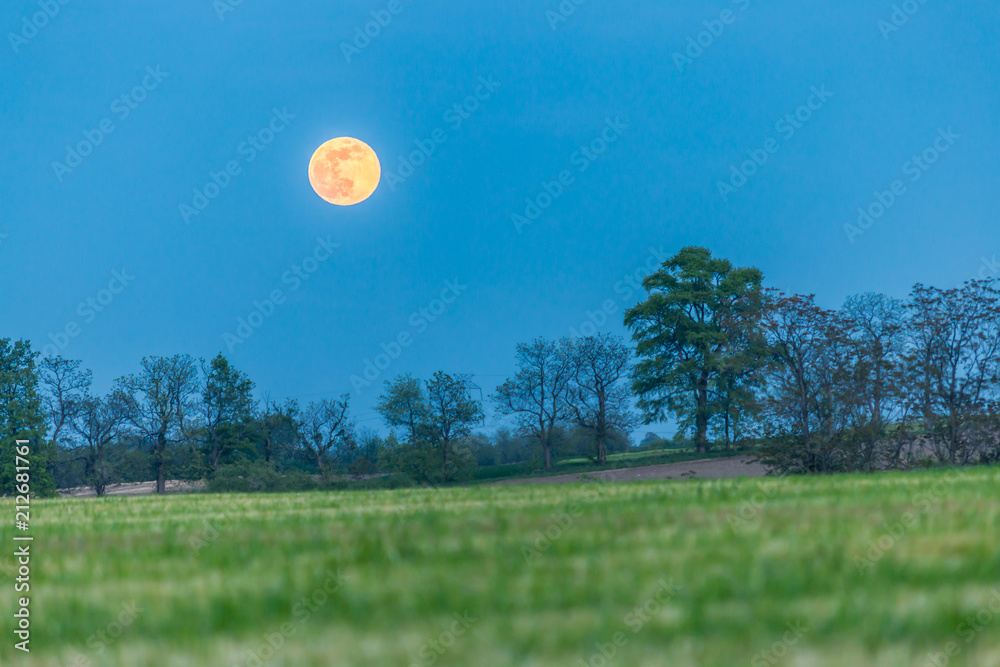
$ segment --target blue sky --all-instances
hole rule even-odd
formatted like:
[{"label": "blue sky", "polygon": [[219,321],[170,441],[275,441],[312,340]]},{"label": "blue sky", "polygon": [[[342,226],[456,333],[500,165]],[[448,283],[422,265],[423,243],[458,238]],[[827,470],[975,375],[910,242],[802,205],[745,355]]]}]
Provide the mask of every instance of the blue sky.
[{"label": "blue sky", "polygon": [[[622,332],[621,311],[639,299],[625,277],[644,274],[653,259],[693,243],[764,271],[768,285],[815,295],[827,307],[863,290],[903,296],[914,282],[948,285],[998,269],[1000,188],[1000,6],[992,2],[854,0],[823,6],[779,0],[694,3],[525,2],[450,3],[433,0],[271,3],[147,3],[130,15],[115,2],[14,1],[1,8],[0,165],[0,335],[29,339],[92,367],[100,388],[135,368],[143,355],[185,352],[208,358],[222,351],[274,397],[317,398],[352,391],[357,417],[369,420],[381,381],[399,373],[472,372],[486,393],[512,370],[514,346],[537,336],[560,337],[592,321],[597,330]],[[357,136],[380,154],[384,181],[370,200],[349,209],[330,206],[311,191],[305,167],[316,146],[337,136]],[[352,382],[381,353],[402,337],[409,342],[368,387]],[[435,147],[407,177],[387,182],[418,145]],[[180,213],[206,186],[213,197],[196,217]],[[865,209],[876,212],[885,211],[857,235],[845,229]],[[368,42],[353,42],[374,14],[385,23]],[[253,334],[235,345],[229,338],[255,310]],[[530,225],[517,223],[533,202],[547,205]],[[84,157],[67,156],[83,142]],[[277,289],[282,303],[265,304]]]}]

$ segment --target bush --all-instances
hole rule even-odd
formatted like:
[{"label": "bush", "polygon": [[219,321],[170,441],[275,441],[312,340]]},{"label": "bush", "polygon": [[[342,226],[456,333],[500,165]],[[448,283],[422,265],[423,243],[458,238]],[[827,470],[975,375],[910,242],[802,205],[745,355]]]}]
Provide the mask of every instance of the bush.
[{"label": "bush", "polygon": [[207,490],[215,492],[272,492],[305,490],[315,487],[315,483],[309,476],[299,472],[281,474],[275,464],[262,461],[244,461],[221,466],[209,482]]}]

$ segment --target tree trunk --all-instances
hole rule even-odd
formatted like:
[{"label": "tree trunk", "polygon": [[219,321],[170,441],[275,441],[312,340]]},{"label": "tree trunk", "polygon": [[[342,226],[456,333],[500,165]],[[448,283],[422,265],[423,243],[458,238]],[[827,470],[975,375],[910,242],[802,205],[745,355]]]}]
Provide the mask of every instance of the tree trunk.
[{"label": "tree trunk", "polygon": [[545,470],[552,470],[551,451],[551,447],[549,443],[543,442],[543,447],[545,466]]},{"label": "tree trunk", "polygon": [[696,453],[703,453],[707,452],[708,405],[708,401],[707,374],[703,373],[699,381],[697,391],[696,426]]},{"label": "tree trunk", "polygon": [[156,494],[165,494],[165,478],[164,474],[165,468],[165,454],[166,440],[165,433],[161,431],[158,435],[156,463],[157,465],[157,471]]},{"label": "tree trunk", "polygon": [[607,449],[606,445],[607,425],[607,404],[605,392],[602,387],[598,394],[597,436],[597,461],[599,465],[604,465],[607,461]]},{"label": "tree trunk", "polygon": [[219,444],[219,439],[213,426],[210,431],[210,436],[212,443],[211,462],[213,470],[218,471],[219,461],[221,457],[220,445]]},{"label": "tree trunk", "polygon": [[727,401],[724,418],[725,418],[725,446],[727,451],[731,450],[732,446],[732,442],[730,436],[731,425],[730,412],[730,406]]}]

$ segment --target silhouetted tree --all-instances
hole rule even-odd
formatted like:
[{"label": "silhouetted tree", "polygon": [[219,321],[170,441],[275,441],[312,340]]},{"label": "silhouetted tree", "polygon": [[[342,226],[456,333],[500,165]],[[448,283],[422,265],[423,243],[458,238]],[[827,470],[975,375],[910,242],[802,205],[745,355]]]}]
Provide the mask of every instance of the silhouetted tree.
[{"label": "silhouetted tree", "polygon": [[479,402],[473,399],[466,384],[451,375],[438,370],[427,384],[427,396],[426,431],[432,443],[440,453],[442,471],[448,479],[455,477],[455,471],[461,467],[453,460],[456,444],[471,434],[473,427],[483,419],[482,407]]},{"label": "silhouetted tree", "polygon": [[247,375],[233,367],[221,353],[207,365],[202,361],[202,368],[205,379],[201,392],[200,412],[210,467],[217,471],[220,461],[227,451],[248,440],[252,418],[256,408],[256,402],[252,396],[254,384]]},{"label": "silhouetted tree", "polygon": [[63,438],[76,415],[81,408],[81,404],[89,391],[92,383],[92,372],[81,368],[82,362],[77,360],[69,360],[59,356],[43,357],[39,363],[40,378],[43,391],[41,395],[44,410],[52,426],[51,440],[54,446],[64,445]]},{"label": "silhouetted tree", "polygon": [[632,353],[620,337],[607,334],[600,334],[595,336],[563,341],[564,353],[570,357],[573,368],[572,380],[568,388],[568,404],[572,417],[572,421],[592,434],[595,442],[597,464],[604,465],[607,460],[607,440],[614,431],[629,432],[637,425],[638,419],[631,409],[631,394],[626,382]]},{"label": "silhouetted tree", "polygon": [[539,338],[528,344],[518,344],[515,357],[517,368],[516,375],[499,386],[492,397],[498,417],[514,416],[522,433],[530,435],[541,445],[546,470],[552,469],[552,452],[553,438],[556,426],[570,417],[572,413],[567,401],[567,392],[574,375],[573,360],[562,351],[559,344]]},{"label": "silhouetted tree", "polygon": [[122,403],[129,421],[152,447],[157,477],[155,490],[161,494],[165,492],[165,467],[168,444],[184,441],[186,423],[197,408],[195,403],[198,390],[198,367],[191,355],[179,354],[171,357],[147,357],[142,359],[140,372],[118,379],[116,389],[116,399]]},{"label": "silhouetted tree", "polygon": [[83,451],[84,469],[87,482],[94,490],[97,496],[104,496],[107,485],[113,481],[113,468],[109,458],[110,447],[123,436],[127,423],[127,410],[120,393],[104,398],[88,395],[82,398],[75,413],[71,426],[79,438],[79,445],[73,449]]},{"label": "silhouetted tree", "polygon": [[299,421],[299,430],[301,442],[316,465],[320,474],[326,474],[327,470],[326,463],[336,463],[342,455],[356,448],[355,428],[349,413],[349,395],[345,394],[338,400],[323,399],[317,402],[311,402],[303,411]]},{"label": "silhouetted tree", "polygon": [[965,465],[996,441],[997,435],[990,415],[994,413],[1000,381],[1000,292],[994,279],[968,281],[958,288],[945,290],[919,285],[915,285],[908,308],[909,314],[908,326],[911,345],[907,356],[914,403],[921,418],[925,440],[940,462]]}]

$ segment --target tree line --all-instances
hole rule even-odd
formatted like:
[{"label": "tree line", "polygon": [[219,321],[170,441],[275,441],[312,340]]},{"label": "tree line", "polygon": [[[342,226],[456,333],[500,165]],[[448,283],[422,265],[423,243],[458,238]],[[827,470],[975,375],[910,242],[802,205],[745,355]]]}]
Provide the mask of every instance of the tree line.
[{"label": "tree line", "polygon": [[[168,479],[210,480],[223,489],[228,482],[244,488],[250,479],[264,485],[280,476],[295,477],[303,488],[346,475],[359,478],[396,473],[416,483],[441,483],[468,480],[476,467],[532,461],[538,458],[531,429],[502,427],[489,434],[474,432],[486,420],[482,399],[473,395],[470,377],[438,372],[425,381],[406,374],[387,382],[376,409],[390,432],[385,437],[373,429],[360,427],[351,412],[350,394],[301,404],[293,399],[256,398],[256,384],[221,354],[207,362],[185,354],[141,359],[139,371],[117,379],[104,396],[94,391],[92,373],[78,361],[56,356],[39,357],[27,341],[0,340],[0,449],[5,459],[0,469],[0,488],[5,494],[13,487],[13,456],[6,456],[19,438],[33,442],[33,489],[44,495],[59,487],[88,486],[101,496],[110,484],[155,479],[157,493],[165,492]],[[627,423],[614,411],[627,409],[624,383],[628,355],[623,340],[602,336],[551,346],[561,365],[556,386],[561,402],[544,432],[545,463],[549,469],[554,446],[564,455],[588,455],[593,442],[596,456],[605,461],[609,445],[619,452],[628,447]],[[503,387],[508,407],[499,406],[499,413],[524,417],[531,409],[531,364]],[[601,354],[616,355],[605,379]],[[540,341],[523,349],[550,345]],[[542,383],[551,382],[542,368]]]},{"label": "tree line", "polygon": [[[34,491],[50,494],[56,486],[90,486],[101,496],[110,483],[155,479],[157,492],[164,493],[167,478],[231,481],[297,475],[300,480],[397,474],[419,483],[469,480],[478,466],[534,461],[548,471],[558,455],[586,456],[599,465],[607,464],[609,452],[629,449],[629,433],[640,424],[673,420],[699,453],[713,447],[752,446],[771,471],[809,473],[896,468],[929,462],[953,465],[994,462],[1000,458],[1000,293],[996,280],[971,280],[952,290],[916,285],[906,300],[873,293],[850,297],[839,310],[822,309],[811,295],[790,295],[765,287],[761,270],[736,267],[701,247],[686,247],[643,280],[647,298],[625,312],[624,322],[633,341],[609,334],[517,344],[514,373],[485,400],[467,376],[439,372],[424,381],[407,374],[386,382],[376,409],[389,434],[357,426],[348,395],[306,403],[257,396],[256,384],[221,354],[208,362],[184,354],[143,358],[137,372],[118,379],[104,396],[94,392],[91,372],[75,360],[40,356],[25,340],[0,339],[0,491],[8,493],[13,483],[14,440],[34,442]],[[506,426],[483,434],[487,401]]]},{"label": "tree line", "polygon": [[823,309],[812,295],[791,295],[762,287],[762,272],[752,268],[737,268],[701,247],[685,248],[644,281],[649,299],[626,312],[625,321],[636,340],[638,361],[633,370],[633,387],[646,420],[673,416],[693,432],[699,451],[705,450],[711,434],[724,441],[749,441],[759,445],[758,455],[772,471],[806,473],[884,469],[930,463],[953,465],[996,462],[1000,457],[1000,290],[996,279],[972,279],[951,290],[916,284],[906,300],[873,293],[849,297],[840,309]]}]

